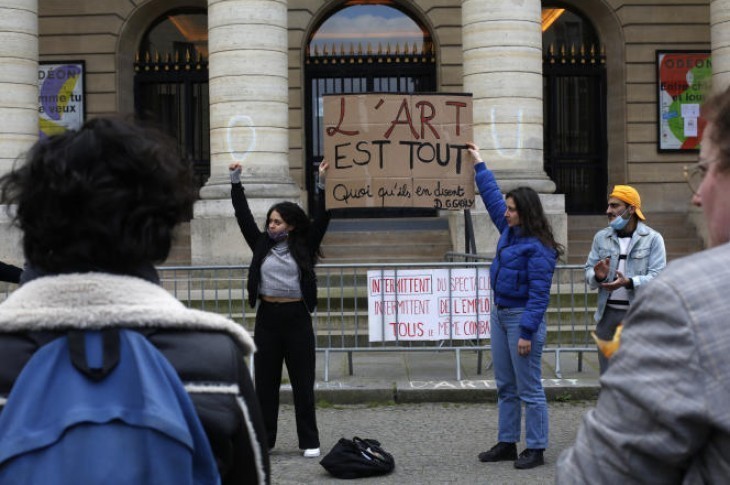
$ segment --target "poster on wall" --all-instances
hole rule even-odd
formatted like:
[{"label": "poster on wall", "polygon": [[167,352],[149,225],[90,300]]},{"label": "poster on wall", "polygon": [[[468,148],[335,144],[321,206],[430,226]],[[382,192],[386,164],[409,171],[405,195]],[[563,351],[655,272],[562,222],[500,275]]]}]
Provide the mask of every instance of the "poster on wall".
[{"label": "poster on wall", "polygon": [[705,123],[700,114],[700,108],[711,89],[712,71],[711,55],[709,51],[657,51],[658,135],[658,152],[695,151],[699,149],[702,132]]},{"label": "poster on wall", "polygon": [[458,210],[470,209],[474,203],[473,165],[466,146],[467,142],[472,140],[472,96],[468,94],[379,94],[324,95],[323,99],[324,129],[324,158],[331,165],[327,175],[326,208],[395,207],[413,207]]},{"label": "poster on wall", "polygon": [[488,268],[450,269],[433,269],[395,270],[368,270],[368,321],[370,342],[408,341],[467,340],[490,338],[491,289]]},{"label": "poster on wall", "polygon": [[85,101],[84,84],[85,66],[84,61],[59,62],[40,62],[38,74],[39,100],[39,131],[40,139],[72,129],[79,129],[83,124],[85,117]]}]

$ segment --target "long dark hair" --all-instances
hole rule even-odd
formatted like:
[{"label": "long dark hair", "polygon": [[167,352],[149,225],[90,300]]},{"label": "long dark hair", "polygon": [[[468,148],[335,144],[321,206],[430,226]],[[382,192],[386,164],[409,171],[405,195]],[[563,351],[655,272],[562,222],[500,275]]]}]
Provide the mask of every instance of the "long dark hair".
[{"label": "long dark hair", "polygon": [[266,219],[266,228],[268,225],[272,211],[277,211],[284,222],[294,228],[289,234],[287,239],[289,248],[295,260],[301,269],[307,271],[311,271],[318,261],[323,256],[319,248],[312,252],[308,246],[309,231],[311,224],[308,217],[299,205],[287,201],[274,204],[268,211]]},{"label": "long dark hair", "polygon": [[556,241],[553,234],[551,226],[546,217],[542,204],[536,191],[529,187],[518,187],[508,192],[505,197],[513,200],[519,216],[522,234],[527,237],[534,237],[541,241],[544,245],[555,250],[560,257],[564,254],[564,246]]}]

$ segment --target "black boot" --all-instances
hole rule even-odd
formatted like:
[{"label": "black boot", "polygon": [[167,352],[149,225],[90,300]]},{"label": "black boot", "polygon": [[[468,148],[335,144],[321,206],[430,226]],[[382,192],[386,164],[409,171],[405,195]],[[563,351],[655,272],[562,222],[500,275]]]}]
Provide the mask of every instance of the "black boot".
[{"label": "black boot", "polygon": [[514,467],[517,469],[530,469],[544,464],[543,449],[525,449],[519,456],[514,463]]},{"label": "black boot", "polygon": [[482,462],[514,461],[517,457],[517,451],[515,443],[499,442],[488,451],[480,453],[477,458]]}]

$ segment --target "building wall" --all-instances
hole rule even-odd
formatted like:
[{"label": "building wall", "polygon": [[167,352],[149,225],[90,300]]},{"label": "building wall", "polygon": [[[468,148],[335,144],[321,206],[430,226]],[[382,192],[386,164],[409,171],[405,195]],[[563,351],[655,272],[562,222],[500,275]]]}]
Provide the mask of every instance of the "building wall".
[{"label": "building wall", "polygon": [[709,1],[668,1],[653,5],[637,0],[613,3],[625,33],[627,101],[627,118],[626,122],[627,138],[626,169],[628,182],[637,186],[649,211],[666,211],[687,210],[691,193],[683,177],[682,166],[696,161],[697,153],[669,154],[657,152],[657,117],[656,50],[681,50],[710,49]]},{"label": "building wall", "polygon": [[[640,0],[566,0],[593,22],[606,47],[609,82],[609,185],[626,182],[638,187],[649,211],[685,210],[690,193],[682,177],[682,166],[697,158],[694,154],[660,154],[657,150],[655,51],[659,49],[710,49],[709,0],[669,0],[653,4]],[[86,60],[86,110],[89,117],[133,110],[132,88],[134,52],[149,22],[168,9],[188,5],[205,7],[206,0],[152,0],[135,2],[128,0],[39,0],[40,60]],[[331,3],[323,0],[289,0],[289,156],[292,178],[305,190],[304,159],[303,60],[302,49],[313,26],[328,13]],[[461,12],[459,0],[402,0],[403,4],[433,30],[438,56],[438,86],[441,91],[462,91]]]},{"label": "building wall", "polygon": [[[289,16],[289,80],[290,164],[292,177],[304,190],[306,177],[304,170],[306,156],[304,127],[305,113],[303,107],[305,95],[302,84],[304,79],[303,63],[304,59],[303,53],[309,37],[317,24],[331,13],[331,8],[336,2],[317,0],[288,0]],[[424,1],[399,1],[413,16],[431,29],[436,46],[438,67],[437,72],[439,90],[443,92],[462,92],[461,8],[459,0],[426,0]]]},{"label": "building wall", "polygon": [[39,55],[41,61],[84,60],[86,64],[86,112],[88,117],[117,113],[120,110],[117,101],[117,46],[121,30],[124,22],[134,9],[133,3],[126,0],[79,0],[72,2],[61,0],[39,0]]}]

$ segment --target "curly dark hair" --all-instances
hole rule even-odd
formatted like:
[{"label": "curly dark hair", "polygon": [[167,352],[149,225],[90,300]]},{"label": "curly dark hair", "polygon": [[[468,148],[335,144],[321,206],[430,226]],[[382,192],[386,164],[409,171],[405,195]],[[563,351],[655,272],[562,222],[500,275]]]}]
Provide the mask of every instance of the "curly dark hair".
[{"label": "curly dark hair", "polygon": [[117,273],[125,273],[140,265],[161,262],[169,254],[174,226],[189,216],[195,197],[190,164],[181,158],[172,140],[155,130],[119,118],[96,118],[87,122],[77,131],[69,131],[38,142],[28,152],[23,163],[15,165],[10,173],[0,177],[0,196],[3,202],[18,206],[13,221],[23,232],[23,245],[26,259],[33,267],[46,272],[60,273],[102,270]]},{"label": "curly dark hair", "polygon": [[560,257],[564,254],[564,246],[557,242],[554,237],[551,226],[547,219],[541,202],[539,196],[535,190],[529,187],[517,187],[506,194],[504,199],[512,198],[518,213],[523,235],[527,237],[534,237],[541,241],[544,245],[555,250]]},{"label": "curly dark hair", "polygon": [[277,203],[270,207],[267,213],[264,229],[268,226],[272,211],[277,211],[285,223],[294,227],[287,237],[289,249],[300,268],[304,270],[312,270],[322,255],[321,251],[318,249],[314,254],[310,254],[308,242],[310,226],[311,224],[309,218],[300,206],[292,202],[285,201]]}]

